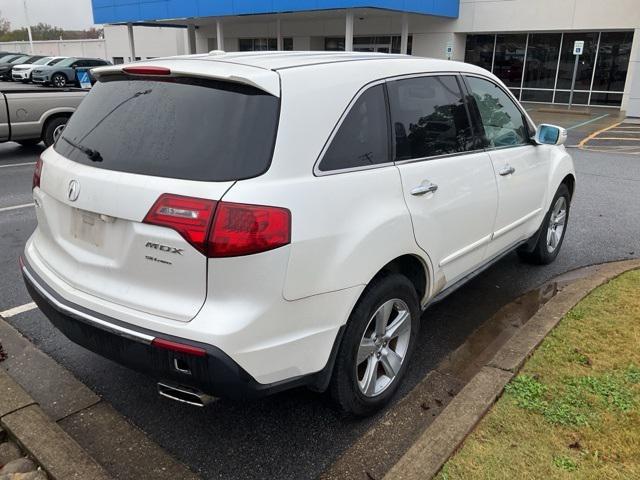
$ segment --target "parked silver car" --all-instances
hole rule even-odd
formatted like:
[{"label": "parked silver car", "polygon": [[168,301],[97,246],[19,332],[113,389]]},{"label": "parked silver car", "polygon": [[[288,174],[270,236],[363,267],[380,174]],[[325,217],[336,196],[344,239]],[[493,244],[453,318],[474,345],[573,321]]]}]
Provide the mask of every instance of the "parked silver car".
[{"label": "parked silver car", "polygon": [[111,65],[111,63],[102,59],[88,58],[70,57],[54,65],[50,66],[41,66],[33,70],[32,75],[32,82],[47,85],[49,84],[60,88],[72,85],[79,85],[76,76],[77,69],[89,69],[100,66]]}]

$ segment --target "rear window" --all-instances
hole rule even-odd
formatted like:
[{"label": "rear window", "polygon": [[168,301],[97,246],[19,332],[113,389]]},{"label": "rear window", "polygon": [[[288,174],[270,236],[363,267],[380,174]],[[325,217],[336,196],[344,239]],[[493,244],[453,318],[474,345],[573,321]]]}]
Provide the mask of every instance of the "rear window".
[{"label": "rear window", "polygon": [[270,167],[279,116],[279,99],[252,87],[226,82],[195,79],[136,80],[116,76],[116,79],[97,83],[74,114],[54,147],[57,152],[71,160],[98,168],[130,173],[202,181],[224,181],[245,179],[261,175]]}]

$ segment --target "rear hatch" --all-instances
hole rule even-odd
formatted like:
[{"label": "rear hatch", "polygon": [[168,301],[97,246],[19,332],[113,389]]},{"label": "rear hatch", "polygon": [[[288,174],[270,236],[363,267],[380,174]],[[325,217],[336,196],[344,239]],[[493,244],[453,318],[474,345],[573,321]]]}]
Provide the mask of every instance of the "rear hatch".
[{"label": "rear hatch", "polygon": [[[59,277],[79,290],[126,307],[176,320],[187,321],[196,315],[206,298],[208,261],[199,235],[205,235],[216,204],[235,181],[262,175],[270,166],[279,113],[279,99],[253,86],[232,82],[180,76],[159,77],[117,74],[102,77],[83,101],[53,148],[44,152],[40,188],[33,189],[37,205],[38,229],[34,238],[34,246],[41,260]],[[152,212],[161,211],[186,225],[199,219],[205,221],[201,233],[159,226]],[[159,211],[158,202],[170,194],[170,199]],[[195,205],[182,197],[202,199]]]}]

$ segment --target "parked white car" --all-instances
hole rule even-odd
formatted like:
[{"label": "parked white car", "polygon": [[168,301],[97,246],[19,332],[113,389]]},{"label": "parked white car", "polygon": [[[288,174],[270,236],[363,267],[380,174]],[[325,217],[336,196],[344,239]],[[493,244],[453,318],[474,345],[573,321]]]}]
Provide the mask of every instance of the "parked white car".
[{"label": "parked white car", "polygon": [[22,268],[28,289],[38,306],[67,337],[91,350],[156,377],[161,395],[201,406],[212,396],[257,396],[303,385],[320,392],[328,389],[343,410],[362,416],[385,406],[399,386],[416,343],[422,311],[515,248],[525,260],[544,265],[556,259],[565,234],[575,182],[573,161],[562,145],[567,132],[558,127],[534,124],[506,87],[488,71],[462,63],[397,55],[323,52],[213,54],[171,58],[95,69],[97,81],[54,146],[44,153],[36,168],[33,193],[39,226],[26,244]]},{"label": "parked white car", "polygon": [[32,64],[23,64],[14,66],[11,73],[13,81],[20,81],[26,83],[30,82],[32,78],[31,79],[32,72],[36,67],[41,66],[52,66],[56,64],[67,57],[61,56],[55,57],[45,57],[37,61]]}]

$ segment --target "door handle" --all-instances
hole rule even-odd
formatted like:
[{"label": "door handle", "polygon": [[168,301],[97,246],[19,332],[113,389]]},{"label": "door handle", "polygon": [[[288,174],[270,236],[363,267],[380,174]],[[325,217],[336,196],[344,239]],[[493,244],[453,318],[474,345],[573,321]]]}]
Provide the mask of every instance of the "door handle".
[{"label": "door handle", "polygon": [[421,185],[411,190],[411,194],[415,196],[419,196],[423,195],[427,193],[432,193],[438,191],[438,185],[435,184],[428,181],[424,181]]},{"label": "door handle", "polygon": [[515,168],[510,165],[507,165],[501,169],[498,173],[502,176],[507,176],[512,174],[515,173]]}]

